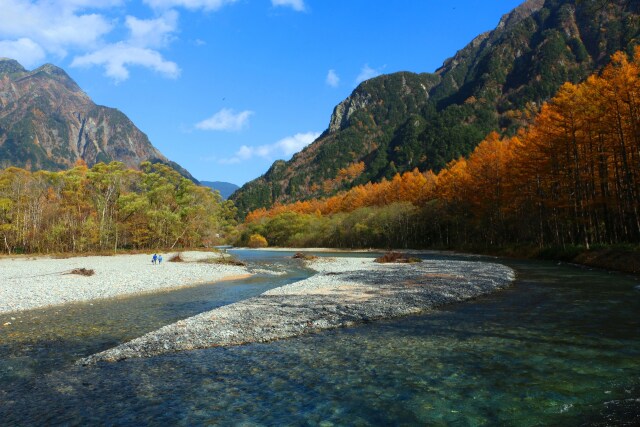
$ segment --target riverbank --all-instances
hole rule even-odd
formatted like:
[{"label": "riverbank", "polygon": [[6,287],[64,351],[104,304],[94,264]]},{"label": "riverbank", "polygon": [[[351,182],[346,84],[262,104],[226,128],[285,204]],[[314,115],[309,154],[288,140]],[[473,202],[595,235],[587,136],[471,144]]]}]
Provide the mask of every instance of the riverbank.
[{"label": "riverbank", "polygon": [[259,296],[203,313],[167,326],[114,348],[83,359],[79,363],[90,364],[102,361],[117,361],[130,358],[146,357],[179,351],[269,341],[297,336],[321,330],[353,325],[370,321],[419,313],[448,304],[471,299],[508,286],[515,278],[514,270],[499,264],[460,261],[427,260],[417,264],[375,264],[372,258],[322,258],[309,262],[307,266],[319,272],[310,278],[266,292]]},{"label": "riverbank", "polygon": [[[609,270],[635,274],[640,274],[640,250],[636,249],[613,247],[605,247],[590,250],[582,249],[575,252],[569,251],[564,255],[556,256],[553,258],[564,261],[577,264]],[[545,253],[543,252],[537,257],[545,259]]]},{"label": "riverbank", "polygon": [[568,246],[564,248],[543,248],[524,246],[519,247],[485,249],[479,248],[468,248],[467,251],[472,253],[511,258],[558,261],[612,271],[635,274],[640,274],[640,247],[630,246],[600,246],[588,249],[582,246]]},{"label": "riverbank", "polygon": [[[155,265],[151,264],[151,255],[145,254],[102,256],[88,256],[64,258],[38,257],[0,258],[0,274],[2,282],[0,289],[0,313],[19,311],[74,302],[86,301],[160,291],[199,284],[245,277],[251,274],[245,267],[203,262],[222,255],[214,252],[190,252],[180,252],[183,262],[168,262],[174,254],[163,254],[164,262]],[[93,274],[89,276],[69,273],[77,269],[93,270]]]},{"label": "riverbank", "polygon": [[[640,275],[640,246],[604,246],[588,249],[582,246],[569,246],[565,248],[542,248],[529,246],[513,247],[479,248],[481,247],[422,249],[400,249],[399,252],[418,255],[426,255],[436,253],[444,253],[512,258],[517,259],[522,259],[558,261],[607,270]],[[373,252],[379,253],[388,251],[385,249],[345,249],[323,248],[274,248],[270,247],[255,249],[256,250],[293,252],[297,251],[362,253]]]}]

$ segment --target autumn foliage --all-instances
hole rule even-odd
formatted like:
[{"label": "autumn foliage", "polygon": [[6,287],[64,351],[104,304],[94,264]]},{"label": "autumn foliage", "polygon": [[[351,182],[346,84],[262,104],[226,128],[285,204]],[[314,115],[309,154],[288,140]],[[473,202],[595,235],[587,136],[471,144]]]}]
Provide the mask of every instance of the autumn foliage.
[{"label": "autumn foliage", "polygon": [[100,163],[89,169],[83,162],[68,171],[58,172],[39,171],[33,173],[14,167],[0,171],[0,251],[7,253],[27,253],[112,251],[124,248],[131,249],[194,247],[215,244],[234,225],[231,219],[236,213],[231,206],[221,201],[219,195],[184,178],[166,165],[142,163],[142,171],[128,170],[122,163],[114,162],[107,165]]},{"label": "autumn foliage", "polygon": [[[303,201],[250,212],[245,221],[247,228],[277,235],[280,243],[286,243],[332,244],[336,246],[359,246],[376,245],[402,237],[393,245],[428,246],[535,244],[541,246],[606,244],[623,242],[640,243],[640,48],[632,59],[622,52],[613,55],[611,63],[602,72],[577,85],[566,83],[554,98],[542,107],[534,123],[514,136],[502,137],[496,133],[489,134],[469,157],[453,161],[437,174],[415,170],[396,175],[393,179],[359,186],[325,199]],[[381,221],[378,214],[387,215],[388,222]],[[291,231],[288,236],[281,232],[285,228]]]},{"label": "autumn foliage", "polygon": [[256,233],[257,234],[252,234],[249,238],[248,243],[248,247],[253,248],[260,248],[267,247],[268,243],[266,239],[261,235]]},{"label": "autumn foliage", "polygon": [[413,171],[397,175],[390,181],[384,180],[380,183],[375,184],[369,183],[365,185],[355,187],[348,191],[326,199],[301,201],[285,205],[277,204],[268,210],[263,208],[253,211],[247,215],[245,222],[250,223],[265,218],[273,217],[286,212],[293,212],[303,214],[311,214],[330,215],[343,212],[350,212],[365,206],[385,206],[397,202],[410,202],[417,205],[430,199],[434,193],[436,176],[431,172],[424,174],[415,169]]}]

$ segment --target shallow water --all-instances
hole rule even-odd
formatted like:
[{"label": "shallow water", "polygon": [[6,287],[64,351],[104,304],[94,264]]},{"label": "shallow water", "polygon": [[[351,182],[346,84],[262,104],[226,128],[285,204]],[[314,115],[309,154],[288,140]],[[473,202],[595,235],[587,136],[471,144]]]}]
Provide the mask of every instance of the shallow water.
[{"label": "shallow water", "polygon": [[[40,425],[44,424],[191,425],[207,424],[288,425],[578,425],[582,424],[629,425],[640,422],[640,295],[637,278],[553,263],[501,260],[517,270],[518,278],[513,288],[425,315],[380,322],[270,343],[202,350],[91,367],[73,367],[73,361],[183,317],[259,293],[271,287],[294,281],[309,273],[284,259],[290,253],[240,252],[236,254],[253,262],[285,263],[291,274],[184,289],[174,292],[22,313],[11,323],[17,327],[0,331],[0,424]],[[441,254],[431,254],[430,258],[452,258]]]}]

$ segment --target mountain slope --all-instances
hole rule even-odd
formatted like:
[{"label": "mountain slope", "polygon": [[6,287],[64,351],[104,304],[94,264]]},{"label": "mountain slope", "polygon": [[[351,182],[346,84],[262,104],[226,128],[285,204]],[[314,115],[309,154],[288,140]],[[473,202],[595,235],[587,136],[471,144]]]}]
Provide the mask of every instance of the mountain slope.
[{"label": "mountain slope", "polygon": [[207,181],[200,181],[200,184],[218,191],[222,197],[225,200],[238,189],[241,188],[237,185],[232,183],[226,182],[217,181],[213,182]]},{"label": "mountain slope", "polygon": [[440,170],[448,161],[471,152],[489,131],[498,130],[509,133],[526,123],[544,101],[550,98],[565,81],[580,81],[606,64],[614,51],[629,49],[636,43],[640,32],[640,0],[529,0],[502,18],[495,30],[480,35],[431,75],[403,72],[385,75],[363,82],[351,95],[334,109],[328,129],[314,142],[287,162],[278,161],[261,177],[246,184],[232,196],[241,213],[278,202],[287,202],[326,195],[370,181],[377,181],[414,168]]},{"label": "mountain slope", "polygon": [[50,64],[44,65],[32,71],[27,71],[15,60],[0,57],[0,168],[15,166],[30,170],[62,170],[73,166],[76,161],[83,160],[90,166],[100,162],[120,161],[129,167],[136,168],[144,161],[168,164],[188,178],[193,179],[187,171],[161,154],[150,142],[147,136],[142,132],[121,112],[116,109],[96,105],[62,69]]}]

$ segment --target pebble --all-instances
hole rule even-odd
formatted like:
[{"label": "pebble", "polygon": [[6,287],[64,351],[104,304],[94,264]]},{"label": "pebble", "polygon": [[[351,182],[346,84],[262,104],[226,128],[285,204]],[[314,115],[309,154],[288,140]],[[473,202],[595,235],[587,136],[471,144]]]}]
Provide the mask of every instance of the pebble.
[{"label": "pebble", "polygon": [[322,258],[307,264],[319,273],[307,279],[265,292],[261,295],[203,313],[162,328],[114,348],[79,360],[78,364],[91,364],[101,361],[117,361],[130,358],[146,357],[179,351],[270,341],[297,336],[321,330],[354,325],[359,323],[423,312],[446,304],[463,301],[509,286],[515,278],[514,270],[499,264],[479,262],[432,260],[414,264],[379,264],[370,259],[341,257],[334,259]]},{"label": "pebble", "polygon": [[[85,301],[164,290],[206,282],[212,282],[232,276],[245,275],[251,273],[244,267],[194,262],[202,259],[216,257],[217,253],[188,251],[180,254],[187,262],[177,263],[167,262],[157,265],[151,265],[151,255],[140,254],[132,255],[77,257],[59,259],[43,257],[34,259],[22,258],[0,259],[0,271],[3,277],[0,289],[0,314],[20,311],[73,302]],[[94,276],[82,276],[66,273],[75,268],[86,268],[95,270]],[[164,257],[170,259],[171,253]]]}]

